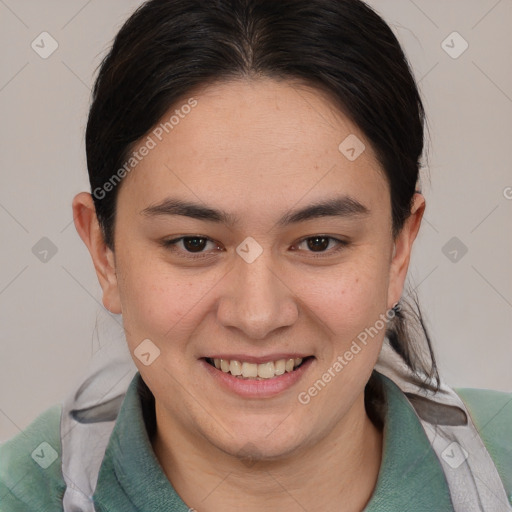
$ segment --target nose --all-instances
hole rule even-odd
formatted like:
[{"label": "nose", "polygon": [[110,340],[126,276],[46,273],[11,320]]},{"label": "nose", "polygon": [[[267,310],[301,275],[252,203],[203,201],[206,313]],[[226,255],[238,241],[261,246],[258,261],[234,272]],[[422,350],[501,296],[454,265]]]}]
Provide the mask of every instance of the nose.
[{"label": "nose", "polygon": [[295,297],[291,283],[287,283],[285,277],[273,263],[270,251],[265,251],[255,261],[249,263],[238,257],[227,277],[226,287],[219,301],[217,312],[218,321],[226,328],[236,328],[243,332],[246,338],[258,340],[264,339],[271,335],[273,331],[293,325],[298,317],[298,302]]}]

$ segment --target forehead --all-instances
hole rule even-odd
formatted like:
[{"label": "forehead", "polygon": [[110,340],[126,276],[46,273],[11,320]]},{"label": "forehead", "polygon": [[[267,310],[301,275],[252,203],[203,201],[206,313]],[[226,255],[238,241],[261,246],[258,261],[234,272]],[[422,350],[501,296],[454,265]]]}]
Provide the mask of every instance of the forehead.
[{"label": "forehead", "polygon": [[[370,146],[360,129],[338,110],[322,92],[293,82],[260,79],[225,82],[209,86],[177,102],[151,131],[136,147],[136,151],[146,146],[152,147],[128,175],[119,193],[130,196],[130,201],[142,208],[177,192],[210,204],[209,199],[219,198],[224,206],[227,201],[234,206],[271,211],[277,206],[300,200],[316,200],[334,192],[363,197],[370,208],[375,209],[382,200],[382,190],[388,184]],[[346,148],[355,142],[358,153],[364,146],[364,151],[355,159],[347,157]]]},{"label": "forehead", "polygon": [[[200,89],[194,97],[198,105],[171,130],[175,137],[183,136],[188,141],[182,152],[194,149],[213,155],[246,158],[249,154],[264,159],[266,154],[275,154],[289,151],[298,156],[310,155],[308,159],[320,161],[323,153],[338,155],[338,145],[346,136],[353,134],[364,140],[364,135],[350,119],[339,111],[323,92],[296,82],[278,81],[268,78],[239,80],[217,83]],[[189,98],[184,98],[169,110],[179,110]],[[179,155],[180,149],[176,143],[175,154]],[[169,115],[164,115],[162,121],[168,119]]]}]

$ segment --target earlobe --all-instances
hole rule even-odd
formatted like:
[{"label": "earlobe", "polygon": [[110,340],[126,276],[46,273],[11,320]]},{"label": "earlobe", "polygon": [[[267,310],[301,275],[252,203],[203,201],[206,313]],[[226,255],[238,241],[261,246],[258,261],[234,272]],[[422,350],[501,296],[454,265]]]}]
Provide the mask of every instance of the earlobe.
[{"label": "earlobe", "polygon": [[87,247],[91,256],[99,282],[103,292],[103,305],[111,312],[115,314],[121,313],[121,307],[115,263],[114,254],[110,248],[105,244],[103,234],[97,218],[93,200],[91,194],[83,192],[75,196],[72,203],[74,223],[77,231],[80,237]]},{"label": "earlobe", "polygon": [[413,244],[418,233],[425,208],[425,198],[419,193],[415,193],[410,216],[405,222],[401,231],[397,236],[394,245],[393,254],[391,259],[390,276],[388,292],[388,308],[391,308],[395,303],[399,301],[402,295],[405,281],[408,271]]}]

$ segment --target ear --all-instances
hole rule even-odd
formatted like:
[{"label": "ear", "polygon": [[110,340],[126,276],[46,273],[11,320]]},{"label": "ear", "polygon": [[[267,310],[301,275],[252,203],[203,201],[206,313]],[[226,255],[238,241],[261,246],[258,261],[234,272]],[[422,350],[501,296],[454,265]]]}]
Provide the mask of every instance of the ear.
[{"label": "ear", "polygon": [[425,208],[425,200],[422,194],[416,193],[414,194],[410,217],[405,222],[403,228],[396,238],[394,252],[391,260],[389,286],[388,287],[388,308],[390,308],[398,302],[402,296],[404,284],[408,270],[413,243],[418,233]]},{"label": "ear", "polygon": [[82,192],[75,196],[72,204],[74,221],[77,232],[87,247],[91,255],[98,279],[103,292],[103,304],[107,310],[115,314],[121,313],[121,305],[118,287],[117,277],[115,267],[115,259],[113,251],[107,247],[104,241],[104,237],[97,218],[93,200],[91,194]]}]

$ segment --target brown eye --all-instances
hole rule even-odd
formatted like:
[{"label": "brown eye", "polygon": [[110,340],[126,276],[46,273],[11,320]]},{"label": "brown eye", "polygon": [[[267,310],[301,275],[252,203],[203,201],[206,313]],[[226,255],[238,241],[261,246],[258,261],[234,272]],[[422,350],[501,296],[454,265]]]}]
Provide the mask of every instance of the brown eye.
[{"label": "brown eye", "polygon": [[220,248],[218,244],[209,238],[201,236],[189,236],[187,237],[181,237],[170,240],[162,240],[161,243],[164,248],[168,249],[172,252],[181,257],[188,258],[195,258],[194,254],[203,257],[211,256],[208,250],[204,251],[210,243],[211,245],[211,250]]},{"label": "brown eye", "polygon": [[[349,245],[349,242],[341,240],[325,235],[316,235],[311,237],[307,237],[297,244],[297,248],[306,243],[307,247],[306,252],[313,253],[318,253],[318,257],[329,256],[337,253]],[[332,246],[332,250],[328,248]]]},{"label": "brown eye", "polygon": [[307,239],[308,244],[308,248],[315,252],[320,251],[324,251],[329,246],[329,242],[330,238],[328,237],[313,237]]},{"label": "brown eye", "polygon": [[201,252],[207,244],[207,239],[198,237],[184,237],[183,240],[183,244],[186,250],[193,252]]}]

